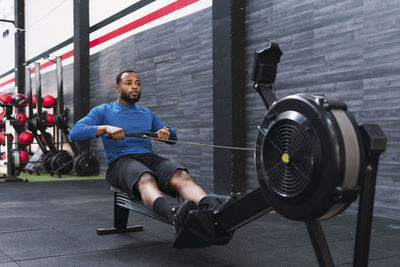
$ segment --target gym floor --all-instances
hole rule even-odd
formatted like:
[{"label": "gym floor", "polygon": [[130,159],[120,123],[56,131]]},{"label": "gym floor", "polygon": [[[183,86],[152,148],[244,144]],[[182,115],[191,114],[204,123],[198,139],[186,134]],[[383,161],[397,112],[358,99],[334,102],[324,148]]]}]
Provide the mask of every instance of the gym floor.
[{"label": "gym floor", "polygon": [[[229,245],[208,248],[176,250],[171,247],[173,236],[173,227],[135,213],[130,215],[130,224],[141,224],[145,227],[143,232],[102,236],[96,235],[96,228],[113,226],[113,196],[106,181],[96,180],[14,183],[0,183],[1,190],[0,199],[0,266],[64,266],[187,266],[318,266],[304,223],[289,221],[275,213],[270,213],[237,230]],[[369,266],[400,266],[400,221],[385,218],[375,217],[373,223]],[[346,211],[338,216],[322,223],[336,266],[351,266],[353,251],[356,215]]]}]

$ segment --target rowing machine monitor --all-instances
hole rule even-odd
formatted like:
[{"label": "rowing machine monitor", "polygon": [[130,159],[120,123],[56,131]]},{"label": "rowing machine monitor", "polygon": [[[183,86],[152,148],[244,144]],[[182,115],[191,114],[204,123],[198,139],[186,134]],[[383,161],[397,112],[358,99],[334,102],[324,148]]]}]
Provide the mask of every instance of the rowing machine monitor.
[{"label": "rowing machine monitor", "polygon": [[274,41],[266,40],[266,44],[264,48],[256,51],[254,57],[254,61],[252,75],[252,79],[254,82],[254,87],[260,95],[267,109],[277,100],[275,95],[273,91],[273,84],[276,78],[277,70],[277,66],[280,60],[282,52],[278,44]]},{"label": "rowing machine monitor", "polygon": [[282,52],[278,44],[274,41],[266,40],[265,47],[256,51],[254,57],[254,61],[252,75],[252,80],[256,83],[260,83],[271,84],[275,82],[277,71],[277,66],[280,60]]}]

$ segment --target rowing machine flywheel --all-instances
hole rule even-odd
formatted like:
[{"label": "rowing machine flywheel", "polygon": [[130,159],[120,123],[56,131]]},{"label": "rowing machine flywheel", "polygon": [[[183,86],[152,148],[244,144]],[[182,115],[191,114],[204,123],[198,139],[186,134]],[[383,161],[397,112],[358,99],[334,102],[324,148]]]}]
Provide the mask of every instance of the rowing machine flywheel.
[{"label": "rowing machine flywheel", "polygon": [[[266,198],[274,209],[283,216],[292,220],[309,221],[316,219],[325,219],[335,216],[347,208],[357,197],[357,190],[364,168],[364,156],[361,138],[356,121],[348,111],[346,105],[338,99],[329,99],[320,96],[302,95],[292,95],[279,100],[272,105],[260,126],[257,138],[255,157],[258,180]],[[344,192],[352,192],[345,196]]]}]

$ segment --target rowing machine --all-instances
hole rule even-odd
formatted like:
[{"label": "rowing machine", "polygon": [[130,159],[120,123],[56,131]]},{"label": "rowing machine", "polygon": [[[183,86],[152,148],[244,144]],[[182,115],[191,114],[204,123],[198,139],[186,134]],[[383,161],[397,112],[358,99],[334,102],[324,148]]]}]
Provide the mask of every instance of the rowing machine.
[{"label": "rowing machine", "polygon": [[358,124],[343,101],[322,96],[300,94],[277,99],[273,89],[278,64],[282,53],[277,43],[268,41],[266,48],[256,51],[252,77],[254,87],[260,95],[268,111],[258,129],[255,151],[255,160],[258,180],[260,187],[243,196],[234,196],[227,199],[221,207],[213,211],[199,209],[190,211],[188,216],[182,227],[175,237],[173,248],[190,248],[207,247],[211,245],[224,245],[229,242],[235,230],[272,210],[291,220],[305,222],[318,261],[321,266],[335,266],[319,220],[329,219],[341,213],[360,196],[354,253],[354,266],[367,266],[377,170],[380,156],[386,149],[386,138],[379,126],[375,124]]},{"label": "rowing machine", "polygon": [[[256,51],[252,77],[255,88],[260,95],[268,111],[263,121],[259,126],[255,149],[255,159],[259,188],[239,199],[226,208],[216,212],[212,220],[203,211],[191,211],[182,229],[187,229],[178,234],[173,245],[177,248],[209,246],[215,242],[214,237],[226,234],[272,209],[288,219],[305,222],[320,266],[334,266],[333,261],[319,220],[332,218],[342,212],[360,196],[354,255],[354,266],[368,266],[368,257],[375,187],[379,156],[386,150],[386,138],[379,126],[374,124],[358,125],[342,100],[301,94],[290,96],[277,100],[273,90],[273,84],[275,80],[278,62],[282,53],[277,43],[267,41],[266,48]],[[209,239],[205,236],[198,237],[197,226],[208,221],[208,232],[214,233]]]}]

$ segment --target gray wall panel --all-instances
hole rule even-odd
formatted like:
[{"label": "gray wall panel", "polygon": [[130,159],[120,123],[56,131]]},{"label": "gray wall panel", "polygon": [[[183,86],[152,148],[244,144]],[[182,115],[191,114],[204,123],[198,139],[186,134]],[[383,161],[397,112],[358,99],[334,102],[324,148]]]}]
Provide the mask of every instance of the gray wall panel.
[{"label": "gray wall panel", "polygon": [[[399,183],[400,163],[399,159],[400,151],[400,111],[399,107],[400,101],[400,65],[398,61],[400,54],[400,24],[398,17],[400,10],[400,1],[394,1],[311,1],[283,0],[281,1],[249,1],[246,9],[247,27],[247,50],[246,54],[248,78],[246,91],[247,125],[247,143],[252,146],[255,142],[256,128],[263,118],[265,110],[252,85],[250,78],[254,50],[262,45],[264,39],[268,38],[278,42],[284,52],[279,65],[276,84],[278,98],[296,93],[324,94],[329,97],[341,97],[360,123],[379,123],[388,138],[388,149],[381,159],[377,183],[375,210],[377,214],[400,218],[400,190]],[[248,189],[258,186],[253,163],[250,159],[247,163]]]}]

